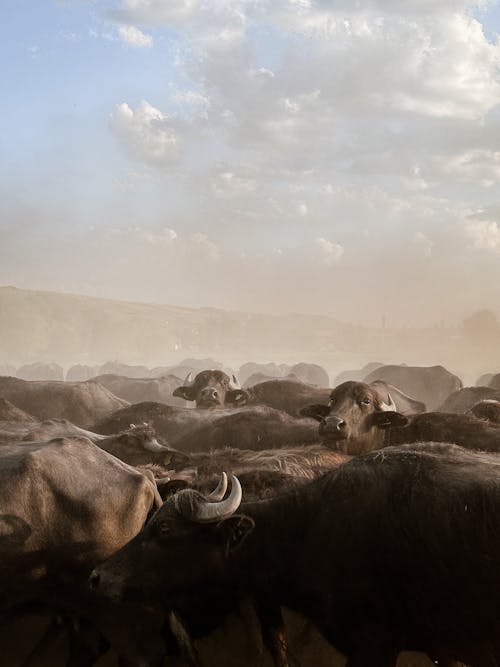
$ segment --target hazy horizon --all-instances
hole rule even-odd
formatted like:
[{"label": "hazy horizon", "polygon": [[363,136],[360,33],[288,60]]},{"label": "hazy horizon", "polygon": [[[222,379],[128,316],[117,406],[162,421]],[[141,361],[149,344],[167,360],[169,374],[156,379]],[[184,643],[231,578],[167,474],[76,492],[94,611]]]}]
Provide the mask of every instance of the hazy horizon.
[{"label": "hazy horizon", "polygon": [[353,324],[421,327],[458,324],[474,311],[488,309],[500,315],[500,12],[499,1],[429,0],[328,0],[116,0],[35,2],[23,0],[3,8],[1,69],[5,80],[0,147],[0,284],[140,302],[262,313],[322,314]]}]

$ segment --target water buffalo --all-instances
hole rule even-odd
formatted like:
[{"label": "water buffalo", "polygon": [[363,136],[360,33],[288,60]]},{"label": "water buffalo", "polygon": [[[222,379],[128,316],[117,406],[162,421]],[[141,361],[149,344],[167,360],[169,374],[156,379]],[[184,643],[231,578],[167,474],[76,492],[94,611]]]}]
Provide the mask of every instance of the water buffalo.
[{"label": "water buffalo", "polygon": [[350,455],[356,455],[393,444],[414,443],[424,441],[450,442],[467,448],[490,451],[500,451],[500,429],[493,424],[482,422],[472,415],[458,415],[438,412],[430,413],[417,409],[419,404],[398,393],[396,389],[381,383],[366,384],[355,382],[347,382],[333,390],[330,405],[313,405],[302,410],[303,414],[313,417],[319,422],[319,433],[325,444]]},{"label": "water buffalo", "polygon": [[239,383],[234,375],[230,376],[222,370],[205,370],[200,372],[193,378],[191,373],[188,374],[183,385],[178,387],[174,390],[173,395],[188,401],[195,401],[197,408],[220,408],[245,404],[247,395],[245,390],[242,389]]},{"label": "water buffalo", "polygon": [[480,376],[477,380],[475,384],[475,386],[480,387],[484,387],[489,386],[490,381],[491,381],[494,376],[494,373],[489,372],[491,373],[485,373]]},{"label": "water buffalo", "polygon": [[129,365],[116,361],[111,362],[107,362],[98,368],[98,374],[103,375],[108,374],[119,375],[131,378],[144,378],[149,376],[150,371],[146,366],[140,365]]},{"label": "water buffalo", "polygon": [[406,415],[425,411],[424,404],[411,398],[396,388],[383,382],[375,382],[370,385],[361,382],[347,381],[332,390],[328,404],[311,405],[301,410],[302,415],[311,417],[319,421],[319,434],[327,443],[335,442],[339,449],[350,454],[357,454],[380,447],[383,443],[383,429],[407,424]]},{"label": "water buffalo", "polygon": [[462,382],[457,376],[451,373],[441,366],[424,367],[388,365],[380,367],[371,372],[364,378],[364,382],[370,383],[376,380],[381,380],[397,387],[416,399],[425,403],[429,410],[437,409],[451,393],[462,388]]},{"label": "water buffalo", "polygon": [[283,377],[289,374],[291,366],[286,364],[264,363],[247,362],[241,366],[238,372],[238,377],[241,383],[247,383],[248,378],[255,374],[260,373],[264,375],[270,379]]},{"label": "water buffalo", "polygon": [[306,383],[318,386],[319,387],[329,387],[330,383],[328,373],[322,367],[317,364],[309,363],[302,363],[304,362],[293,365],[289,370],[289,374],[295,376],[300,380]]},{"label": "water buffalo", "polygon": [[286,413],[264,406],[252,406],[235,409],[215,410],[193,410],[168,406],[157,403],[146,402],[128,407],[97,423],[93,428],[96,433],[112,434],[125,429],[130,422],[148,422],[155,430],[159,437],[171,447],[185,452],[198,451],[208,451],[225,447],[259,450],[314,443],[318,441],[317,427],[313,420],[292,417]]},{"label": "water buffalo", "polygon": [[118,375],[108,374],[98,376],[92,379],[105,387],[116,396],[130,403],[137,403],[145,401],[155,401],[181,407],[185,407],[187,402],[183,399],[174,397],[174,392],[181,382],[180,378],[172,375],[165,375],[155,378],[131,378]]},{"label": "water buffalo", "polygon": [[469,452],[453,445],[424,444],[395,447],[358,457],[310,483],[270,500],[241,504],[242,488],[234,475],[230,496],[216,502],[195,491],[184,490],[169,498],[137,537],[92,572],[89,585],[95,590],[114,599],[162,600],[175,607],[193,599],[199,602],[214,589],[232,599],[250,594],[259,608],[271,612],[283,605],[307,615],[333,645],[347,655],[347,667],[395,667],[398,654],[405,649],[420,649],[432,657],[444,657],[482,666],[500,664],[500,608],[497,601],[500,589],[500,541],[497,523],[490,519],[500,513],[500,462],[496,456]]},{"label": "water buffalo", "polygon": [[[102,630],[112,644],[118,643],[130,661],[122,664],[157,664],[143,661],[152,655],[161,656],[163,645],[147,627],[141,627],[144,634],[142,641],[151,643],[142,649],[132,638],[142,621],[131,617],[127,606],[96,603],[95,597],[89,596],[84,583],[92,568],[130,540],[143,526],[149,513],[162,503],[151,473],[138,471],[98,448],[85,437],[56,438],[47,442],[18,444],[0,448],[0,588],[1,596],[0,613],[9,615],[16,610],[20,612],[26,603],[36,604],[42,613],[76,614],[89,619]],[[123,635],[123,623],[127,628],[127,637]],[[94,664],[80,661],[71,664]],[[144,619],[151,620],[146,610]],[[134,609],[136,615],[144,610]]]},{"label": "water buffalo", "polygon": [[302,408],[312,403],[319,403],[328,401],[331,391],[330,389],[310,385],[300,381],[291,379],[284,378],[280,379],[268,380],[254,385],[246,389],[246,405],[266,405],[273,408],[284,411],[293,416],[299,416]]},{"label": "water buffalo", "polygon": [[475,404],[469,411],[469,413],[478,418],[487,421],[491,423],[500,425],[500,401],[496,400],[486,399]]},{"label": "water buffalo", "polygon": [[78,426],[86,427],[116,410],[129,404],[125,401],[115,396],[108,390],[95,382],[26,381],[10,377],[0,377],[0,397],[5,398],[19,408],[27,412],[40,420],[55,418],[67,419]]},{"label": "water buffalo", "polygon": [[500,400],[500,391],[491,387],[478,386],[474,387],[465,387],[451,394],[438,409],[441,412],[446,412],[458,414],[462,414],[468,412],[477,402],[484,400]]},{"label": "water buffalo", "polygon": [[492,376],[488,385],[488,386],[497,390],[500,390],[500,373],[497,373]]}]

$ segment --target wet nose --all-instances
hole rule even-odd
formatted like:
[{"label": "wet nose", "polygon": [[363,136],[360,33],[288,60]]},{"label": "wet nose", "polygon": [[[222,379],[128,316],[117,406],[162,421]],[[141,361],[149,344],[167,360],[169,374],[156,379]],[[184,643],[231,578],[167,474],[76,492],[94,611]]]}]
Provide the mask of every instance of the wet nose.
[{"label": "wet nose", "polygon": [[90,576],[89,579],[89,584],[92,589],[95,590],[98,588],[100,581],[100,575],[95,571],[93,571]]},{"label": "wet nose", "polygon": [[346,428],[346,424],[345,420],[335,416],[330,416],[320,422],[320,432],[328,431],[333,432],[331,431],[342,433]]}]

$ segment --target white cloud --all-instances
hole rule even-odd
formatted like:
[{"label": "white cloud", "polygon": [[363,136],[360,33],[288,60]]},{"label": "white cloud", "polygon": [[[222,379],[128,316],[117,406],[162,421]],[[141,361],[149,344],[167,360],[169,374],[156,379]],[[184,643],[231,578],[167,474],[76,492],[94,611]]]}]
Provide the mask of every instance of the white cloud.
[{"label": "white cloud", "polygon": [[181,90],[175,92],[172,96],[172,101],[179,106],[181,113],[186,117],[198,117],[207,119],[211,104],[209,98],[198,91],[192,90]]},{"label": "white cloud", "polygon": [[438,176],[452,177],[460,181],[472,183],[487,187],[500,183],[500,150],[496,151],[478,148],[469,150],[456,154],[435,157],[433,166]]},{"label": "white cloud", "polygon": [[468,220],[465,228],[468,236],[473,242],[474,247],[481,249],[500,252],[500,227],[498,222],[490,220]]},{"label": "white cloud", "polygon": [[153,40],[152,36],[143,32],[134,26],[130,25],[122,25],[124,26],[119,26],[118,31],[120,38],[125,44],[136,48],[151,47],[153,44]]},{"label": "white cloud", "polygon": [[126,148],[133,156],[153,165],[161,167],[169,166],[177,162],[179,155],[179,142],[177,134],[170,121],[169,117],[146,101],[142,101],[136,110],[132,110],[126,102],[117,106],[111,115],[110,122],[111,127]]},{"label": "white cloud", "polygon": [[322,237],[318,237],[316,240],[316,245],[319,251],[320,256],[323,263],[330,266],[338,262],[344,254],[344,247],[338,243],[330,241]]}]

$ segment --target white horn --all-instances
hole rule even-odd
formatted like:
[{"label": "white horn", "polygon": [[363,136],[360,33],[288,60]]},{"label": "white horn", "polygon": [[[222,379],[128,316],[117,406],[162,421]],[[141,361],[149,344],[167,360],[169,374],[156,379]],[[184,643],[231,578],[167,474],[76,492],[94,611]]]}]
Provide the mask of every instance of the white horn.
[{"label": "white horn", "polygon": [[209,500],[220,501],[223,499],[225,494],[227,490],[228,482],[226,473],[222,471],[221,477],[215,490],[211,492],[208,496]]},{"label": "white horn", "polygon": [[152,438],[145,441],[144,440],[143,447],[144,449],[151,452],[163,452],[168,450],[168,447],[166,447],[158,442],[156,438]]},{"label": "white horn", "polygon": [[193,512],[191,516],[186,516],[189,520],[199,523],[208,523],[217,522],[227,518],[234,514],[240,505],[242,498],[242,490],[238,478],[231,473],[230,478],[232,487],[229,497],[225,500],[217,502],[200,502]]},{"label": "white horn", "polygon": [[241,389],[241,386],[239,382],[234,374],[232,374],[232,378],[230,382],[230,388],[234,390]]},{"label": "white horn", "polygon": [[393,399],[390,393],[388,393],[389,403],[385,403],[384,401],[381,401],[381,411],[397,411],[397,409]]},{"label": "white horn", "polygon": [[194,381],[192,377],[193,374],[192,371],[188,373],[184,381],[184,386],[188,386],[193,384],[194,382]]}]

